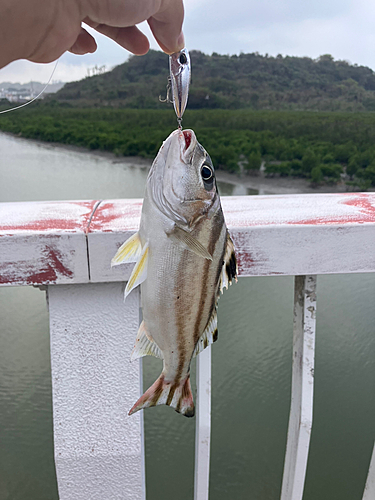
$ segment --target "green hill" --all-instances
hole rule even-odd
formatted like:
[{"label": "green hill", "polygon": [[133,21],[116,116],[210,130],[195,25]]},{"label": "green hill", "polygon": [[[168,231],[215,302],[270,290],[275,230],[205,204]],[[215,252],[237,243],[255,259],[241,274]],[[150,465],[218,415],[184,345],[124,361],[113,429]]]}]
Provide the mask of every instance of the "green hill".
[{"label": "green hill", "polygon": [[[191,51],[192,69],[192,82],[189,98],[189,109],[211,108],[232,109],[248,108],[255,109],[345,111],[375,111],[375,74],[370,68],[350,64],[345,61],[336,61],[329,55],[324,55],[315,60],[305,57],[278,56],[272,57],[255,53],[235,55],[220,55],[215,53],[209,56],[197,51]],[[148,54],[141,57],[133,56],[126,62],[116,67],[110,72],[67,84],[55,95],[46,99],[76,106],[94,107],[119,107],[149,109],[165,109],[166,105],[159,102],[158,97],[165,94],[168,71],[168,56],[161,52],[150,50]]]}]

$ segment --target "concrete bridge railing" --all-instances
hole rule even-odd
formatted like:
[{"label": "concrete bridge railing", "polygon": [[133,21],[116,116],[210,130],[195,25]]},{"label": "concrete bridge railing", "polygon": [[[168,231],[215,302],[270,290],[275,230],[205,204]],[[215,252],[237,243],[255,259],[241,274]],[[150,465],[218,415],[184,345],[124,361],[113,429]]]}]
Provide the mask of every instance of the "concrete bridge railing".
[{"label": "concrete bridge railing", "polygon": [[[110,261],[120,244],[138,229],[142,200],[8,203],[0,205],[0,286],[39,286],[47,291],[50,320],[53,397],[55,460],[60,500],[145,499],[143,412],[128,417],[126,413],[141,393],[142,365],[128,363],[139,322],[139,294],[136,290],[123,303],[123,291],[133,265],[110,268]],[[351,193],[289,196],[223,197],[222,202],[228,227],[235,243],[241,277],[279,275],[295,275],[292,395],[281,500],[302,500],[313,415],[314,359],[317,275],[336,273],[363,273],[375,271],[375,193]],[[197,359],[197,396],[195,486],[195,500],[207,500],[209,496],[211,388],[211,353],[208,347]],[[362,500],[375,500],[375,452],[373,454]]]}]

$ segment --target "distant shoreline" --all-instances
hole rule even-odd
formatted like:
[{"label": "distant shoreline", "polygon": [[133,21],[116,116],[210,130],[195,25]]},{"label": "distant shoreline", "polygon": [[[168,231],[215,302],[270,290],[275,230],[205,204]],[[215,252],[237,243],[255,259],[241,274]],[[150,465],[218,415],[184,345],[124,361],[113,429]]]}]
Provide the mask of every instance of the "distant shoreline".
[{"label": "distant shoreline", "polygon": [[[223,182],[237,186],[242,186],[246,188],[259,191],[259,195],[276,194],[296,194],[319,193],[331,193],[348,192],[347,187],[343,182],[331,185],[323,185],[316,187],[311,187],[310,181],[301,178],[281,177],[267,178],[261,172],[258,176],[253,176],[245,174],[241,175],[231,173],[220,170],[216,170],[216,177],[219,182]],[[0,131],[0,133],[18,139],[32,142],[42,147],[53,149],[61,149],[87,155],[89,154],[112,160],[112,164],[119,164],[124,163],[141,168],[149,168],[152,163],[152,159],[135,156],[117,156],[111,152],[99,150],[91,150],[84,147],[54,142],[46,142],[34,139],[25,138],[8,132]],[[375,191],[373,187],[367,191]]]}]

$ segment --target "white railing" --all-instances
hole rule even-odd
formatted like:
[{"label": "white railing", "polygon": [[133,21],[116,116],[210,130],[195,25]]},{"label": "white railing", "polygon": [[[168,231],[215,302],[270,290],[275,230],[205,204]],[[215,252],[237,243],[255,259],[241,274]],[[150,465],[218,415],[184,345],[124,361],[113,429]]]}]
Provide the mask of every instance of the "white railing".
[{"label": "white railing", "polygon": [[[140,395],[142,382],[142,364],[135,367],[128,362],[139,322],[139,294],[134,292],[123,302],[124,282],[130,277],[131,264],[111,269],[109,264],[119,245],[138,229],[142,200],[114,201],[12,203],[0,205],[0,285],[30,285],[46,287],[49,305],[52,368],[55,458],[60,500],[84,499],[99,500],[116,498],[137,500],[145,498],[143,412],[127,417],[127,411]],[[226,220],[236,247],[240,276],[295,275],[292,397],[281,500],[302,500],[312,424],[316,311],[316,275],[334,273],[375,272],[375,193],[259,197],[231,197],[222,199]],[[197,402],[195,480],[195,500],[207,500],[209,495],[211,387],[211,353],[208,347],[197,359]],[[363,498],[369,500],[375,499],[375,453],[373,453]]]}]

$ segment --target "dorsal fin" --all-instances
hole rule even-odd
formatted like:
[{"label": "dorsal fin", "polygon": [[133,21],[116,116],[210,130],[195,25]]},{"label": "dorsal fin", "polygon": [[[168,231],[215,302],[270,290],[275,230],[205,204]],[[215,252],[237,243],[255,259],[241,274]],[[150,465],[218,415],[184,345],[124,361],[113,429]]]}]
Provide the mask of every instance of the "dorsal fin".
[{"label": "dorsal fin", "polygon": [[228,289],[229,285],[233,284],[232,283],[233,279],[237,282],[238,269],[237,264],[235,253],[234,244],[227,230],[226,250],[225,251],[223,263],[220,280],[220,291],[222,294],[224,288]]},{"label": "dorsal fin", "polygon": [[193,357],[197,356],[201,352],[209,345],[216,341],[218,337],[217,322],[217,309],[216,304],[210,318],[205,329],[203,333],[199,339],[196,345],[193,353]]}]

